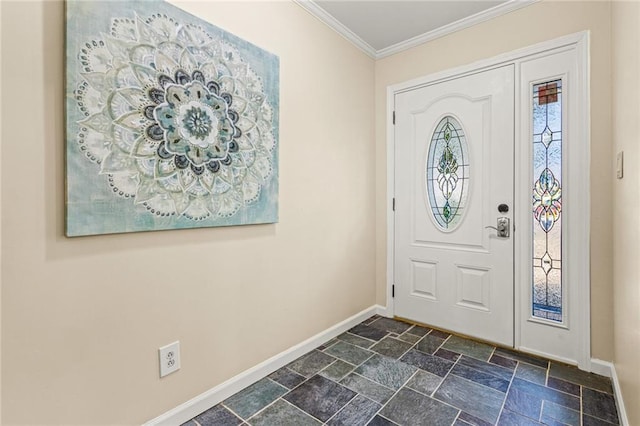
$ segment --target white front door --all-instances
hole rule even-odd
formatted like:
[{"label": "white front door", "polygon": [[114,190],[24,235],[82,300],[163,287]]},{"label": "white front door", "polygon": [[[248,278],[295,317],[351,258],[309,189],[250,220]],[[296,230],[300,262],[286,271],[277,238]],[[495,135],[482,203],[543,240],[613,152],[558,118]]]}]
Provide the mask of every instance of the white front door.
[{"label": "white front door", "polygon": [[394,253],[395,315],[401,317],[502,344],[512,346],[514,321],[513,311],[514,259],[513,229],[509,222],[507,237],[499,237],[495,228],[500,218],[511,220],[513,216],[514,178],[514,65],[509,65],[425,86],[395,95],[395,230]]}]

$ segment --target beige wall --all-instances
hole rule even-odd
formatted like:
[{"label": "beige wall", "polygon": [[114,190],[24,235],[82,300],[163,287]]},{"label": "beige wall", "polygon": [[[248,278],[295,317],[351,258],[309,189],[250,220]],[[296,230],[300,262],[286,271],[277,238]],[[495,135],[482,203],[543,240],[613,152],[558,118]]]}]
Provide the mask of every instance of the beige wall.
[{"label": "beige wall", "polygon": [[[368,307],[375,303],[374,272],[375,268],[374,185],[374,70],[373,61],[292,2],[183,3],[181,7],[280,56],[280,224],[272,225],[141,233],[69,239],[64,237],[63,3],[50,1],[2,2],[1,29],[2,53],[2,136],[2,356],[3,424],[141,424],[237,374]],[[161,380],[158,376],[157,348],[178,339],[182,342],[182,370]]]},{"label": "beige wall", "polygon": [[386,170],[386,86],[483,59],[560,36],[586,30],[591,30],[591,186],[591,211],[592,353],[593,357],[608,360],[613,359],[612,320],[612,267],[611,252],[612,248],[610,207],[612,202],[611,186],[610,87],[605,83],[610,81],[610,4],[606,2],[558,2],[544,1],[436,40],[376,62],[376,266],[377,300],[379,304],[386,305]]},{"label": "beige wall", "polygon": [[612,6],[612,63],[613,77],[612,92],[613,96],[612,109],[613,124],[612,141],[613,157],[617,152],[624,151],[624,179],[614,181],[614,245],[613,249],[614,269],[614,330],[615,354],[614,361],[621,386],[630,425],[640,425],[640,351],[640,265],[638,261],[640,250],[640,174],[638,168],[640,156],[640,9],[640,2],[615,2]]}]

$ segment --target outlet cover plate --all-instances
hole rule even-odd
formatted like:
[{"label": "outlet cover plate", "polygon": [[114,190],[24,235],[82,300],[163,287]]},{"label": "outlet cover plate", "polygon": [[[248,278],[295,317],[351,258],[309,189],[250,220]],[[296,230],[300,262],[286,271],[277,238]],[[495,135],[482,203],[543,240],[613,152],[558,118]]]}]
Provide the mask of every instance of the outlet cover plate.
[{"label": "outlet cover plate", "polygon": [[181,342],[177,341],[159,348],[160,377],[163,377],[176,371],[180,369],[180,343]]}]

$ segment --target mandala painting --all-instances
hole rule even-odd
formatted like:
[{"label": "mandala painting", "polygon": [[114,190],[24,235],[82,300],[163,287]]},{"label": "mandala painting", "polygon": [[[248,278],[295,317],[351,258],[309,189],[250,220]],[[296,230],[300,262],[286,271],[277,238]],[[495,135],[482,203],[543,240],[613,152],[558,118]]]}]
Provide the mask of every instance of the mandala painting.
[{"label": "mandala painting", "polygon": [[277,57],[163,1],[84,1],[68,0],[67,5],[67,87],[66,92],[67,148],[67,236],[73,236],[125,232],[267,223],[277,222],[278,170],[278,121],[279,61]]}]

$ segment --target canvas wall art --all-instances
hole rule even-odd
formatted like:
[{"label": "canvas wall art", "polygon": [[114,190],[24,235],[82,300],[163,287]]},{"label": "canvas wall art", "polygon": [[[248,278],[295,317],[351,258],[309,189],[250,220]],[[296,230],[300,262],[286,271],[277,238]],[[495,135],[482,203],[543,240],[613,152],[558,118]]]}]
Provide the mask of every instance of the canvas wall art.
[{"label": "canvas wall art", "polygon": [[278,144],[279,58],[262,49],[163,1],[70,1],[66,3],[66,157],[66,233],[70,236],[186,228],[271,223],[278,220]]}]

